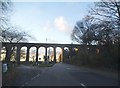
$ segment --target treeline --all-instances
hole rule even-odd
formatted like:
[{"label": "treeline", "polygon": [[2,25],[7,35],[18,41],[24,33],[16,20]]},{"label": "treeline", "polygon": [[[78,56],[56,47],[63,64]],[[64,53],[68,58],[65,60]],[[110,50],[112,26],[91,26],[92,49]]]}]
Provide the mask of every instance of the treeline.
[{"label": "treeline", "polygon": [[100,67],[115,68],[117,69],[119,57],[118,50],[119,50],[120,38],[120,2],[116,0],[111,0],[103,1],[103,0],[100,2],[95,2],[94,4],[94,8],[92,8],[89,10],[89,14],[84,17],[83,20],[79,21],[77,21],[72,32],[71,37],[72,40],[77,42],[86,47],[90,45],[93,46],[93,45],[102,47],[94,50],[100,53],[94,53],[94,51],[89,51],[93,48],[89,47],[89,49],[83,49],[79,51],[78,52],[76,55],[74,55],[65,62],[68,63],[80,65],[85,65],[93,67]]},{"label": "treeline", "polygon": [[80,66],[86,66],[96,68],[108,68],[117,70],[118,68],[119,62],[118,64],[119,60],[118,62],[119,59],[118,48],[116,45],[112,45],[109,50],[108,52],[108,47],[106,46],[98,46],[94,45],[93,47],[93,45],[89,46],[88,45],[86,46],[85,47],[84,44],[82,50],[80,47],[78,52],[74,51],[74,54],[71,55],[71,52],[63,51],[65,52],[64,57],[65,60],[63,61],[66,63],[72,64]]}]

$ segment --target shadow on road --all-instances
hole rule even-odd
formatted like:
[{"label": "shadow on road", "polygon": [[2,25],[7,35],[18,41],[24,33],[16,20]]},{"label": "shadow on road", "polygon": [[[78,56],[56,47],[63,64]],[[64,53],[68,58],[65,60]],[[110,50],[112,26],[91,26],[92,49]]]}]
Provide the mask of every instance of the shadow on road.
[{"label": "shadow on road", "polygon": [[20,65],[20,66],[15,68],[10,74],[3,74],[3,86],[84,86],[82,85],[89,86],[117,86],[118,84],[118,80],[113,79],[95,71],[87,68],[75,66],[67,64],[59,63],[58,63],[50,67],[44,67],[32,66]]}]

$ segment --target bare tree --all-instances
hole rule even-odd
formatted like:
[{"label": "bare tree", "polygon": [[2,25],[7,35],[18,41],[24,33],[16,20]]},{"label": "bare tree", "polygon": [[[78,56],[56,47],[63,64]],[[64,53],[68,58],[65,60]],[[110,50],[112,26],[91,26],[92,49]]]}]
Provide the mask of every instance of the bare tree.
[{"label": "bare tree", "polygon": [[[12,25],[9,19],[10,15],[8,15],[10,11],[11,13],[12,9],[12,2],[9,0],[0,0],[0,29],[2,33],[0,33],[1,34],[0,37],[0,41],[3,42],[10,42],[8,43],[17,42],[15,43],[23,42],[28,42],[28,38],[32,38],[35,39],[35,38],[27,33],[28,32],[22,31],[22,29],[18,26],[16,26]],[[16,50],[17,50],[15,46],[13,47],[12,47],[10,52],[9,52],[11,56],[9,57],[11,58],[7,58],[6,56],[6,60],[9,59],[13,59],[14,58],[15,59],[16,58],[15,54]]]},{"label": "bare tree", "polygon": [[[95,2],[95,7],[93,8],[91,8],[90,12],[89,10],[90,14],[94,17],[94,20],[95,18],[98,24],[99,22],[97,29],[99,26],[99,30],[96,31],[99,32],[99,36],[101,31],[101,34],[104,34],[102,33],[103,31],[103,28],[105,33],[106,30],[106,33],[110,33],[110,34],[106,34],[107,38],[110,36],[107,35],[111,35],[114,42],[115,43],[119,42],[120,40],[120,1],[118,0],[101,0],[101,2]],[[107,41],[111,39],[112,38],[110,38],[105,41]],[[111,29],[112,33],[112,35],[110,32]],[[102,27],[104,26],[104,28]],[[111,28],[112,26],[112,30]]]},{"label": "bare tree", "polygon": [[75,26],[71,35],[71,37],[73,41],[77,41],[78,43],[91,44],[93,40],[94,41],[99,42],[99,44],[106,44],[111,42],[115,43],[120,41],[120,2],[117,2],[117,0],[106,0],[108,1],[101,0],[101,2],[95,2],[95,6],[93,9],[92,7],[90,11],[89,11],[91,16],[88,16],[88,15],[81,21],[77,22]]},{"label": "bare tree", "polygon": [[9,27],[5,30],[2,30],[2,42],[11,42],[9,43],[13,42],[17,42],[17,43],[22,41],[27,42],[28,42],[27,38],[32,36],[30,36],[30,35],[23,31],[18,31],[18,29],[21,30],[20,28],[13,26],[14,27],[11,26]]},{"label": "bare tree", "polygon": [[119,23],[120,21],[120,2],[117,0],[101,0],[101,2],[95,2],[95,7],[93,8],[90,9],[92,10],[88,11],[92,14],[91,15],[95,16],[93,17],[99,20],[101,20],[105,21],[103,20],[109,21],[116,22],[114,23]]},{"label": "bare tree", "polygon": [[87,15],[83,20],[84,21],[80,21],[76,22],[76,23],[72,32],[71,37],[72,40],[78,42],[78,43],[87,44],[91,44],[91,43],[93,40],[94,36],[94,32],[93,27],[95,25],[92,24],[94,20],[93,21],[93,17]]},{"label": "bare tree", "polygon": [[95,32],[95,36],[94,40],[98,42],[98,44],[102,45],[106,45],[109,44],[107,43],[112,44],[113,36],[113,31],[114,27],[113,27],[111,22],[107,21],[102,21],[99,23],[95,24],[95,30],[94,28]]},{"label": "bare tree", "polygon": [[12,2],[9,0],[0,0],[0,35],[1,33],[0,37],[0,41],[2,41],[2,31],[5,30],[6,30],[10,23],[9,18],[10,16],[7,14],[10,13],[12,10]]},{"label": "bare tree", "polygon": [[1,40],[0,41],[3,42],[19,42],[23,41],[27,42],[27,38],[29,37],[33,37],[31,36],[25,32],[23,31],[21,31],[20,27],[16,26],[13,26],[9,20],[9,16],[8,15],[10,11],[11,13],[13,4],[11,1],[12,0],[0,0],[0,29],[2,33],[0,33],[1,34],[0,37],[1,35]]},{"label": "bare tree", "polygon": [[9,0],[0,0],[0,29],[3,28],[5,28],[5,24],[6,26],[8,21],[9,21],[9,17],[8,12],[9,14],[12,10],[12,2]]}]

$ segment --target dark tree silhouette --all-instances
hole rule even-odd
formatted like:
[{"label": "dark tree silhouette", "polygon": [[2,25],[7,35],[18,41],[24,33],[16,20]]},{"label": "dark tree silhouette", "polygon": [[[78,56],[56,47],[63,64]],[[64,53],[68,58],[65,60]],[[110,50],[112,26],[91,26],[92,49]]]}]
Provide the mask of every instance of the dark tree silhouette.
[{"label": "dark tree silhouette", "polygon": [[[89,48],[85,49],[85,47],[80,53],[79,51],[77,55],[70,59],[73,61],[73,64],[86,65],[94,67],[103,67],[112,68],[117,70],[118,68],[118,60],[119,56],[118,53],[119,49],[118,45],[120,44],[120,1],[118,0],[101,0],[101,2],[95,2],[95,7],[90,9],[90,16],[86,16],[82,21],[76,22],[75,26],[72,32],[71,37],[73,41],[77,41],[78,43],[87,44],[92,44],[92,42],[94,42],[99,45],[105,45],[99,47],[99,53],[96,53],[96,54],[92,52],[90,53],[88,53],[88,49],[91,50],[92,48],[93,47]],[[87,21],[86,19],[87,17]]]},{"label": "dark tree silhouette", "polygon": [[[16,43],[23,41],[24,42],[28,42],[28,39],[27,41],[28,37],[32,37],[32,36],[28,34],[24,31],[21,31],[20,27],[18,27],[12,26],[14,27],[11,26],[9,27],[5,30],[2,30],[2,42],[11,42],[9,43],[14,42],[18,42]],[[19,31],[18,32],[18,30],[19,30]]]},{"label": "dark tree silhouette", "polygon": [[7,26],[8,26],[10,22],[9,21],[9,16],[10,18],[9,14],[12,10],[12,6],[13,6],[12,2],[9,0],[7,0],[3,1],[5,0],[0,0],[0,30],[5,30]]},{"label": "dark tree silhouette", "polygon": [[78,43],[87,44],[92,44],[93,40],[96,44],[112,44],[110,43],[114,44],[118,44],[120,41],[120,2],[117,2],[117,0],[106,0],[108,1],[95,2],[95,6],[93,9],[92,7],[90,11],[89,11],[91,16],[89,16],[87,15],[83,20],[76,23],[71,35],[71,37],[73,41],[77,41]]},{"label": "dark tree silhouette", "polygon": [[84,21],[80,21],[76,22],[76,23],[73,30],[71,35],[71,39],[74,41],[77,41],[78,43],[87,44],[85,45],[89,44],[89,46],[92,42],[94,38],[94,34],[93,25],[94,27],[93,23],[94,19],[93,21],[93,17],[87,15],[83,20]]},{"label": "dark tree silhouette", "polygon": [[[96,18],[97,23],[102,23],[100,24],[99,24],[99,28],[103,29],[102,28],[103,26],[107,26],[108,27],[104,29],[108,29],[105,31],[108,31],[110,34],[110,30],[112,30],[112,35],[111,34],[114,43],[116,43],[120,42],[120,1],[118,0],[104,0],[106,1],[102,0],[100,1],[102,2],[95,2],[95,7],[93,8],[91,8],[90,12],[89,10],[90,14],[94,17],[95,20]],[[101,32],[103,32],[102,30]],[[112,29],[111,28],[112,26]]]}]

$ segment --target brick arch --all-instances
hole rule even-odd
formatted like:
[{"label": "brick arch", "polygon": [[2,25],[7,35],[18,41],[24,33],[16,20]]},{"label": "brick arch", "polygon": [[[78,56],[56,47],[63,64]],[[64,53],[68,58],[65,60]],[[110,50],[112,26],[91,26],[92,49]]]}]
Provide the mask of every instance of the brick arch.
[{"label": "brick arch", "polygon": [[[60,48],[62,52],[62,54],[60,55],[61,59],[60,57],[60,62],[63,62],[63,51],[62,47],[58,46],[56,47],[56,51],[57,53],[57,48]],[[56,53],[56,55],[57,55],[57,54]],[[57,58],[56,57],[56,59],[57,59]]]},{"label": "brick arch", "polygon": [[[38,60],[39,58],[43,59],[44,62],[45,50],[46,50],[44,46],[39,46],[38,49]],[[44,48],[44,52],[43,57],[40,57],[39,54],[41,53],[40,50],[40,49]]]},{"label": "brick arch", "polygon": [[[24,48],[26,48],[25,53],[26,51],[25,55],[27,55],[27,46],[21,46],[20,51],[20,61],[21,59],[21,52],[22,48],[26,47]],[[26,59],[26,57],[24,58]],[[25,61],[26,61],[27,60],[25,60]]]},{"label": "brick arch", "polygon": [[[34,60],[32,61],[36,61],[37,57],[36,53],[37,55],[37,47],[35,46],[31,46],[29,50],[29,62],[31,58]],[[33,54],[34,54],[36,55],[32,55]],[[32,57],[30,56],[34,56]]]},{"label": "brick arch", "polygon": [[0,57],[0,61],[5,61],[6,53],[6,48],[7,47],[3,46],[1,48],[0,54],[1,53]]},{"label": "brick arch", "polygon": [[[27,48],[26,62],[29,62],[29,50],[32,46],[37,48],[36,53],[36,63],[38,60],[38,51],[39,47],[45,47],[46,51],[45,52],[46,57],[47,55],[47,48],[49,47],[53,47],[54,49],[54,53],[56,56],[56,49],[54,48],[59,47],[63,50],[64,50],[64,47],[69,47],[71,50],[71,47],[76,46],[81,46],[77,44],[70,45],[72,44],[59,44],[45,43],[4,43],[3,41],[2,45],[6,47],[6,53],[7,57],[6,55],[7,62],[11,61],[9,60],[11,48],[14,46],[18,47],[17,48],[17,57],[16,55],[17,59],[17,64],[20,64],[20,49],[24,46],[28,47]],[[53,60],[56,62],[56,59]],[[55,56],[54,56],[55,58],[57,57]],[[63,53],[64,55],[64,52]]]},{"label": "brick arch", "polygon": [[[48,59],[50,62],[55,60],[54,59],[53,57],[55,56],[54,50],[54,47],[53,46],[49,46],[48,48],[47,46],[47,53]],[[52,54],[54,55],[51,55],[51,48],[52,50]]]}]

